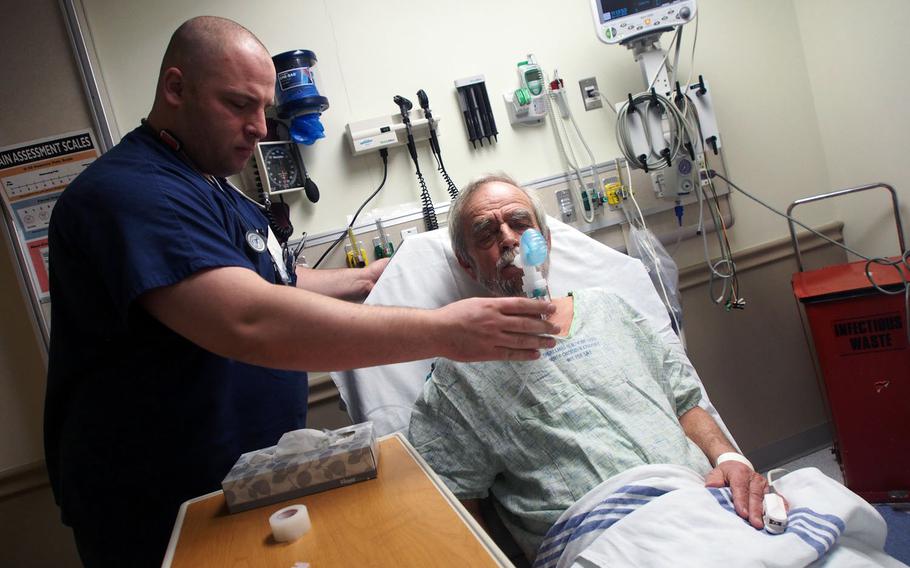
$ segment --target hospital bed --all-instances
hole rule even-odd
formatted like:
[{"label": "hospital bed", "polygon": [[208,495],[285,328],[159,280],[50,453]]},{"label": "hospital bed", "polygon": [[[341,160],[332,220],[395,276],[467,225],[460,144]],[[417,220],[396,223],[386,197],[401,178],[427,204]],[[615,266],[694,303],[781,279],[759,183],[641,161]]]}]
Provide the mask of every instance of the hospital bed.
[{"label": "hospital bed", "polygon": [[[750,558],[758,564],[780,566],[905,566],[882,551],[886,530],[882,517],[858,496],[816,470],[800,470],[782,479],[779,488],[794,506],[791,526],[780,536],[750,529],[731,509],[729,489],[705,491],[701,478],[676,487],[674,476],[683,467],[645,465],[605,481],[565,513],[562,519],[585,518],[593,513],[594,525],[578,522],[574,534],[559,534],[561,522],[554,525],[555,535],[545,543],[561,547],[538,556],[537,567],[548,568],[583,565],[644,565],[655,559],[658,552],[678,566],[729,566]],[[667,342],[682,350],[667,313],[642,263],[598,242],[558,220],[548,217],[552,238],[549,284],[553,297],[560,297],[575,289],[599,286],[619,295],[651,322],[654,328]],[[452,252],[447,231],[437,230],[407,238],[366,300],[368,304],[436,308],[461,299],[489,294],[465,274]],[[423,390],[432,359],[332,373],[353,422],[372,420],[379,435],[407,430],[412,406]],[[630,483],[637,486],[651,483],[667,494],[639,511],[618,515],[596,509],[609,501],[613,491],[623,498]],[[736,443],[704,391],[701,406],[707,410],[732,442]],[[717,542],[737,543],[725,548],[726,555],[717,553]],[[694,541],[704,548],[692,554]],[[668,533],[666,527],[679,529]]]},{"label": "hospital bed", "polygon": [[[610,248],[552,217],[547,217],[552,236],[549,286],[553,297],[566,296],[571,290],[595,287],[601,287],[619,295],[648,319],[659,334],[668,342],[680,348],[680,342],[672,327],[668,314],[641,262]],[[366,304],[436,308],[464,298],[489,295],[480,285],[471,280],[459,265],[451,249],[448,233],[445,229],[410,236],[402,245],[366,300]],[[412,406],[419,396],[430,369],[432,359],[413,362],[351,370],[331,374],[353,422],[372,421],[379,436],[407,429]],[[702,387],[703,397],[701,405],[711,414],[731,441],[732,437]]]}]

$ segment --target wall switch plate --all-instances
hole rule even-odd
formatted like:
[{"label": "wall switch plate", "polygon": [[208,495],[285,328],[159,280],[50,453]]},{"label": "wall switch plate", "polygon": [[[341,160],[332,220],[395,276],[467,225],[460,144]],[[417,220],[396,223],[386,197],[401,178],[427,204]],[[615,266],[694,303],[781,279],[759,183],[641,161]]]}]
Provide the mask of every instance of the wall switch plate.
[{"label": "wall switch plate", "polygon": [[404,229],[400,231],[401,237],[403,242],[408,236],[414,235],[418,233],[418,231],[417,227],[409,227],[411,228]]},{"label": "wall switch plate", "polygon": [[586,111],[602,108],[603,104],[599,94],[599,91],[595,77],[588,77],[590,78],[581,79],[579,82],[583,101]]}]

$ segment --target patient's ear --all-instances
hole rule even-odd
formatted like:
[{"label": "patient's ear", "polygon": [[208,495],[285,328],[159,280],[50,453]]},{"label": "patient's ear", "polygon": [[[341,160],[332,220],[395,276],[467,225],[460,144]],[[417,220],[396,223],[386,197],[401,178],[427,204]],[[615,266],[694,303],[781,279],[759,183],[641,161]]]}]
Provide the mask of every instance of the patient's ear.
[{"label": "patient's ear", "polygon": [[471,264],[460,255],[456,254],[456,258],[459,264],[465,271],[469,275],[472,280],[477,281],[477,277],[476,272]]}]

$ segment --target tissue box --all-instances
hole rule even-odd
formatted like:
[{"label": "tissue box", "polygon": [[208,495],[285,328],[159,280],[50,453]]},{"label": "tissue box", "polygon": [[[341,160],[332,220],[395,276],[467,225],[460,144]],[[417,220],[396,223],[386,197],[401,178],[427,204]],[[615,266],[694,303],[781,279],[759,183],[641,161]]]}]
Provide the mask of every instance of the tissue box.
[{"label": "tissue box", "polygon": [[374,478],[377,474],[379,453],[372,422],[367,422],[335,430],[331,434],[336,437],[333,443],[327,447],[307,451],[292,455],[275,455],[276,446],[242,454],[222,483],[223,490],[229,511],[233,513]]}]

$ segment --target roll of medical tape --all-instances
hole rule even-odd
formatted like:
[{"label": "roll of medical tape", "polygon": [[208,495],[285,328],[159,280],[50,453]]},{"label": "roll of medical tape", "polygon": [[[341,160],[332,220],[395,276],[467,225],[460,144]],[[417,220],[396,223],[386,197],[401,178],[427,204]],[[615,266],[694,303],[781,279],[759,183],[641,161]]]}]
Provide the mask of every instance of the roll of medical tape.
[{"label": "roll of medical tape", "polygon": [[294,504],[277,511],[270,516],[269,521],[274,539],[278,542],[292,542],[298,539],[311,529],[311,523],[306,506],[299,504]]}]

